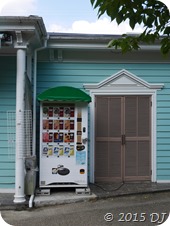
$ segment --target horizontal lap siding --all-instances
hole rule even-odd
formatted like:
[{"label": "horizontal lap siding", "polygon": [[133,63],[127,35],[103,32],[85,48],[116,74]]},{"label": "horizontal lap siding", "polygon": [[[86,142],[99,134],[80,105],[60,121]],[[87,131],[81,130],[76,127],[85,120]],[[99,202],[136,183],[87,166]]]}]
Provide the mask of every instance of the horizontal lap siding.
[{"label": "horizontal lap siding", "polygon": [[16,83],[15,81],[16,77],[15,72],[16,74],[16,62],[15,57],[6,57],[2,56],[4,57],[0,57],[0,188],[14,188],[15,182],[15,163],[14,158],[9,158],[8,151],[8,146],[7,125],[7,111],[11,110],[15,110],[16,98]]},{"label": "horizontal lap siding", "polygon": [[159,63],[153,64],[137,64],[106,64],[102,63],[98,64],[94,63],[62,63],[38,62],[38,93],[40,93],[47,89],[52,87],[59,86],[67,85],[82,89],[84,83],[95,83],[100,82],[105,79],[119,71],[125,69],[139,77],[150,83],[164,83],[164,88],[157,92],[157,180],[170,180],[170,119],[170,64],[163,64]]}]

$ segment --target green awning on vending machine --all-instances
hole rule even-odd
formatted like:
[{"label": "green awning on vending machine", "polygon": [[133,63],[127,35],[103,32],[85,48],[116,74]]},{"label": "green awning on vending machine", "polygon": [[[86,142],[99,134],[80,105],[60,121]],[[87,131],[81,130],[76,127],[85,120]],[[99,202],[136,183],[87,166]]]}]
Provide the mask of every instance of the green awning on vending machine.
[{"label": "green awning on vending machine", "polygon": [[88,94],[81,90],[77,88],[66,86],[61,86],[57,87],[51,88],[45,91],[38,95],[38,100],[41,101],[49,101],[72,102],[91,102],[91,98]]}]

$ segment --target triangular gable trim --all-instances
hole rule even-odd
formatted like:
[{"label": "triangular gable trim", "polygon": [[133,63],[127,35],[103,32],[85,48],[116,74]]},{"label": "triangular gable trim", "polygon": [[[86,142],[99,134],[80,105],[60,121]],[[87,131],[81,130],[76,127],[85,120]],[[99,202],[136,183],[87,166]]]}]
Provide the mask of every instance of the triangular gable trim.
[{"label": "triangular gable trim", "polygon": [[165,84],[161,84],[149,83],[133,74],[128,71],[124,69],[123,69],[110,77],[98,83],[88,84],[84,84],[84,88],[87,89],[91,90],[92,89],[100,89],[109,87],[116,86],[120,87],[121,85],[136,86],[140,87],[139,86],[149,89],[162,89],[164,85]]}]

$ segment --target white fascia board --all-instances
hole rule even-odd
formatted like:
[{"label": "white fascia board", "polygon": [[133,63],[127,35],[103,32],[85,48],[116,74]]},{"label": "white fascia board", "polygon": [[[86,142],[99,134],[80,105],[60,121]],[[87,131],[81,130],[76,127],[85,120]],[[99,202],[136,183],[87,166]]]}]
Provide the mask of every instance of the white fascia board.
[{"label": "white fascia board", "polygon": [[140,49],[143,50],[156,51],[160,51],[160,47],[162,46],[158,45],[139,45]]},{"label": "white fascia board", "polygon": [[73,44],[69,43],[71,44],[68,43],[64,44],[66,43],[61,44],[55,43],[57,44],[48,44],[48,48],[67,49],[95,49],[106,50],[110,51],[110,48],[107,47],[107,45],[101,44]]},{"label": "white fascia board", "polygon": [[31,25],[27,25],[23,26],[22,24],[22,26],[18,25],[10,26],[12,25],[6,26],[8,25],[0,25],[0,31],[14,31],[18,30],[25,31],[34,31],[36,29],[35,26]]},{"label": "white fascia board", "polygon": [[[70,49],[74,48],[75,49],[100,49],[107,50],[108,48],[109,52],[111,50],[117,52],[121,52],[121,49],[117,49],[117,50],[113,48],[108,47],[106,42],[106,44],[93,44],[85,43],[79,44],[75,43],[77,44],[67,43],[60,43],[60,44],[56,42],[57,43],[48,43],[48,48],[55,48]],[[143,45],[145,46],[140,46],[140,50],[138,51],[160,51],[160,46],[153,45],[151,46]]]}]

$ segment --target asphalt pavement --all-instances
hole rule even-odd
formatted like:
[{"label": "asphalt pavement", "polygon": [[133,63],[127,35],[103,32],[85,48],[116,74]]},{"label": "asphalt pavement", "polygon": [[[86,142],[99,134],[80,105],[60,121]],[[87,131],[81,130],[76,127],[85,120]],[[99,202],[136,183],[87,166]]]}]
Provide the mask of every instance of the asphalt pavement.
[{"label": "asphalt pavement", "polygon": [[[142,226],[155,226],[161,224],[167,220],[169,214],[170,206],[170,191],[163,192],[158,192],[133,195],[112,197],[104,199],[94,199],[87,202],[81,202],[66,204],[55,205],[23,210],[22,211],[10,210],[4,210],[0,212],[3,218],[8,224],[16,226],[40,226],[38,225],[45,226],[102,226],[109,225],[120,226],[124,225],[135,226],[141,225]],[[165,226],[170,224],[167,223]]]}]

